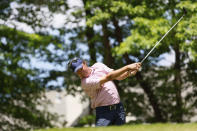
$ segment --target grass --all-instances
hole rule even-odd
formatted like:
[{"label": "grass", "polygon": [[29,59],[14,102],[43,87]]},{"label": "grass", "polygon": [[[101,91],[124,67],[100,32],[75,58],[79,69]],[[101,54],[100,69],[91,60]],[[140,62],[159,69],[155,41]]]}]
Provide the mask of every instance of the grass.
[{"label": "grass", "polygon": [[133,125],[119,126],[103,127],[91,127],[75,128],[64,128],[60,129],[56,128],[50,129],[45,129],[35,130],[38,131],[197,131],[197,123],[178,124],[175,124],[170,123],[166,124],[143,124]]}]

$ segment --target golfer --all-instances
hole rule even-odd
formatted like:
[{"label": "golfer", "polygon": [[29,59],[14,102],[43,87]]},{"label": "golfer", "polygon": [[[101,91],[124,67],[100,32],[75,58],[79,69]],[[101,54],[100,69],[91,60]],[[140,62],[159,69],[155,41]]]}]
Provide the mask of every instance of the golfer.
[{"label": "golfer", "polygon": [[120,125],[121,125],[125,123],[125,113],[123,105],[120,101],[119,93],[118,92],[115,85],[112,80],[122,80],[128,77],[128,76],[135,75],[141,66],[141,63],[135,63],[127,65],[119,69],[115,70],[112,69],[106,66],[105,64],[101,63],[96,63],[90,67],[88,67],[86,61],[83,60],[79,58],[75,58],[69,62],[69,68],[70,68],[80,77],[81,81],[81,85],[86,94],[91,98],[91,107],[96,110],[96,126]]}]

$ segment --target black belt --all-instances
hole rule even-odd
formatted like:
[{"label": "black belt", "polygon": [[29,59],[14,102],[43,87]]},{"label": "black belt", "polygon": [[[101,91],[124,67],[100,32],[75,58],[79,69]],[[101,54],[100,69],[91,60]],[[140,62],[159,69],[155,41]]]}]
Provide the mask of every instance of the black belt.
[{"label": "black belt", "polygon": [[102,106],[96,107],[96,111],[101,110],[109,111],[118,109],[122,103],[117,103],[119,104],[115,104],[106,106]]}]

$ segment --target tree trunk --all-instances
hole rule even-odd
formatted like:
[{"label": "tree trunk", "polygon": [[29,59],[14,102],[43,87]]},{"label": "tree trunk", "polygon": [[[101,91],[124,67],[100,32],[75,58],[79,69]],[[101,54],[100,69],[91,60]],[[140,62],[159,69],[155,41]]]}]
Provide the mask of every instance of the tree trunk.
[{"label": "tree trunk", "polygon": [[113,24],[115,28],[115,33],[116,41],[117,39],[119,46],[120,44],[123,40],[122,36],[122,32],[120,26],[118,25],[118,21],[114,18],[112,18]]},{"label": "tree trunk", "polygon": [[90,57],[90,65],[91,65],[97,61],[96,58],[96,51],[94,43],[92,39],[94,36],[94,30],[92,28],[88,27],[86,29],[86,34],[89,51],[88,49]]},{"label": "tree trunk", "polygon": [[103,34],[103,38],[104,52],[104,62],[107,66],[112,67],[114,63],[114,61],[111,51],[111,47],[109,39],[109,33],[107,29],[107,22],[103,22],[102,27]]},{"label": "tree trunk", "polygon": [[[174,86],[176,93],[175,92],[176,96],[176,111],[174,115],[175,119],[173,119],[177,122],[183,122],[183,109],[182,107],[183,103],[182,105],[181,89],[181,84],[182,86],[181,79],[181,61],[180,54],[181,56],[180,49],[179,41],[177,41],[175,36],[176,34],[175,30],[173,31],[172,32],[172,40],[174,44],[175,57],[175,61],[174,70],[175,71],[174,76]],[[176,15],[175,14],[174,8],[171,8],[172,18],[175,18]],[[176,1],[170,1],[170,4],[172,7],[177,4]]]},{"label": "tree trunk", "polygon": [[[88,27],[87,25],[85,32],[85,33],[87,40],[89,50],[88,50],[90,57],[90,63],[91,65],[96,62],[96,51],[94,41],[93,42],[94,32],[93,27]],[[90,10],[85,8],[86,18],[87,20],[87,18],[92,16],[91,11]],[[85,6],[86,4],[86,0],[83,0],[84,4]]]},{"label": "tree trunk", "polygon": [[174,70],[175,72],[174,77],[175,75],[174,81],[174,85],[176,93],[176,108],[177,110],[176,109],[175,119],[176,117],[175,121],[178,122],[183,122],[183,115],[182,104],[181,89],[181,75],[180,71],[181,73],[180,57],[180,48],[178,42],[177,45],[176,43],[174,47],[175,55],[175,63]]}]

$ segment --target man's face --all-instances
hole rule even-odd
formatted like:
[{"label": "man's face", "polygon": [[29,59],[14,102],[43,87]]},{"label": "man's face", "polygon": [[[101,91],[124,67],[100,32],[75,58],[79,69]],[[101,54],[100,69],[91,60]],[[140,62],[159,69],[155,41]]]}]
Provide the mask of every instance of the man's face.
[{"label": "man's face", "polygon": [[77,75],[81,78],[88,77],[89,76],[88,72],[88,68],[86,64],[84,62],[82,68],[78,69],[76,73],[77,73]]}]

